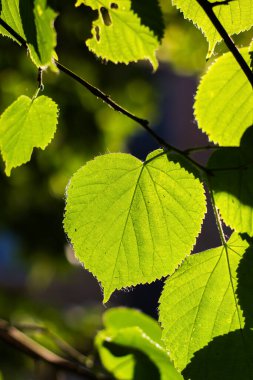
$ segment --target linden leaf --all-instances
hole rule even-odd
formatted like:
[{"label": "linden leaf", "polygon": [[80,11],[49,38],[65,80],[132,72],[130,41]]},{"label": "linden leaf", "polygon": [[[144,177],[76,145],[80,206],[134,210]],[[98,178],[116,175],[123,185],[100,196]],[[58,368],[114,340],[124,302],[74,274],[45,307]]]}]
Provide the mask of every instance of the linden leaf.
[{"label": "linden leaf", "polygon": [[[225,5],[216,6],[213,8],[214,12],[229,35],[236,34],[251,28],[253,24],[253,0],[235,0],[237,1],[232,1]],[[197,2],[196,0],[172,0],[174,5],[183,12],[185,18],[191,20],[205,35],[209,43],[209,55],[212,54],[216,44],[223,39],[222,38],[202,8]],[[215,0],[209,0],[210,3],[215,2]]]},{"label": "linden leaf", "polygon": [[131,8],[131,0],[125,0],[116,1],[108,0],[100,0],[99,2],[95,0],[78,0],[76,6],[83,4],[90,7],[94,10],[98,10],[98,19],[93,21],[92,32],[92,38],[88,39],[86,43],[89,49],[98,56],[104,59],[109,60],[115,63],[127,63],[144,59],[148,59],[151,63],[154,69],[157,69],[158,64],[155,53],[159,46],[159,39],[150,28],[142,24],[141,19],[135,14]]},{"label": "linden leaf", "polygon": [[204,191],[201,183],[176,163],[169,161],[163,151],[158,150],[149,155],[145,163],[128,154],[107,154],[89,162],[74,175],[67,190],[67,201],[64,225],[67,233],[73,245],[76,256],[101,282],[104,289],[104,302],[106,302],[114,290],[125,287],[153,281],[174,271],[179,264],[191,251],[201,227],[206,208]]},{"label": "linden leaf", "polygon": [[176,367],[181,370],[185,368],[183,372],[185,379],[206,380],[236,380],[242,378],[246,380],[252,379],[252,370],[253,344],[251,327],[253,327],[252,308],[253,276],[252,249],[247,242],[242,240],[237,234],[233,234],[225,247],[223,246],[193,255],[187,258],[176,272],[167,280],[160,299],[160,319],[163,329],[163,338],[166,346]]},{"label": "linden leaf", "polygon": [[[221,145],[232,146],[239,146],[241,138],[246,129],[253,124],[253,95],[252,88],[247,78],[234,58],[231,53],[227,53],[218,58],[203,77],[198,88],[194,106],[195,110],[195,116],[199,126],[209,136],[210,140]],[[239,50],[249,65],[250,63],[250,56],[248,52],[248,48],[244,48]]]},{"label": "linden leaf", "polygon": [[213,191],[216,205],[219,209],[222,217],[226,224],[230,226],[237,231],[247,233],[251,236],[253,235],[253,149],[253,131],[251,126],[245,133],[241,141],[241,146],[237,148],[224,148],[213,153],[208,163],[208,167],[213,171],[210,177],[210,181]]},{"label": "linden leaf", "polygon": [[[95,342],[102,362],[105,368],[113,374],[118,379],[131,380],[136,378],[140,378],[148,380],[183,380],[183,377],[177,372],[172,363],[168,354],[164,348],[161,339],[161,329],[156,321],[142,313],[133,309],[121,308],[113,308],[104,313],[104,319],[105,329],[99,332]],[[155,331],[155,340],[152,338]]]},{"label": "linden leaf", "polygon": [[[26,1],[16,0],[10,1],[6,0],[2,0],[1,5],[1,18],[16,32],[25,40],[27,41],[29,51],[31,59],[37,67],[50,65],[53,57],[55,57],[56,33],[53,24],[57,14],[49,7],[47,7],[47,0],[42,0]],[[7,36],[19,43],[13,35],[0,26],[0,33],[5,36]]]},{"label": "linden leaf", "polygon": [[12,168],[16,167],[30,160],[34,146],[43,149],[49,144],[53,137],[57,126],[58,107],[51,99],[45,96],[40,96],[34,100],[26,96],[20,96],[17,100],[8,107],[1,116],[0,121],[0,147],[3,158],[6,164],[6,174],[10,175]]}]

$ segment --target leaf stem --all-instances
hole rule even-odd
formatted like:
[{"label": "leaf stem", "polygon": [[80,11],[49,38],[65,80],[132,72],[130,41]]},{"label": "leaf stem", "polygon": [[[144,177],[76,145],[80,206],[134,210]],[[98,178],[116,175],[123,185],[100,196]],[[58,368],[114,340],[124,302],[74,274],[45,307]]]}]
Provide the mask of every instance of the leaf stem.
[{"label": "leaf stem", "polygon": [[[223,39],[226,45],[240,66],[242,70],[246,76],[252,87],[253,87],[253,73],[245,60],[236,47],[233,41],[230,37],[225,29],[217,17],[213,9],[217,4],[217,2],[213,4],[211,3],[207,0],[196,0],[197,2],[202,8],[220,35]],[[220,2],[222,3],[220,4],[225,6],[229,4],[229,2]]]},{"label": "leaf stem", "polygon": [[215,218],[215,219],[219,234],[222,245],[226,248],[227,246],[226,239],[223,230],[221,219],[217,208],[215,204],[215,201],[213,192],[208,175],[209,174],[206,174],[204,179],[206,183],[210,197],[211,204]]}]

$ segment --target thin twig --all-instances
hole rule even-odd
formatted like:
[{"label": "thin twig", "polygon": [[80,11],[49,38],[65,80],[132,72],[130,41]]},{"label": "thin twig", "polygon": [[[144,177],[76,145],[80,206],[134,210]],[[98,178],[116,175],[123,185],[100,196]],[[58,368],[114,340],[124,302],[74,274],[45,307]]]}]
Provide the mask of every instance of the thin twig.
[{"label": "thin twig", "polygon": [[[148,120],[141,118],[133,114],[121,106],[111,99],[108,95],[104,93],[99,89],[92,85],[84,79],[63,65],[57,60],[53,59],[54,62],[58,69],[63,72],[83,86],[94,95],[98,98],[105,102],[108,106],[126,116],[140,125],[147,131],[160,146],[169,151],[173,151],[179,154],[184,157],[198,169],[205,172],[208,171],[207,169],[192,159],[186,154],[181,150],[173,146],[167,142],[161,137],[150,127]],[[0,18],[0,24],[14,36],[21,44],[27,48],[27,42],[20,36]],[[5,27],[8,26],[8,29]]]},{"label": "thin twig", "polygon": [[60,356],[49,350],[33,340],[26,335],[15,327],[11,326],[7,321],[0,320],[0,339],[22,351],[29,356],[36,359],[39,359],[49,364],[54,366],[59,369],[72,372],[81,375],[85,375],[87,379],[92,380],[104,379],[105,380],[112,380],[113,378],[106,375],[102,376],[96,374],[89,369],[77,362],[71,361]]},{"label": "thin twig", "polygon": [[[221,23],[214,12],[213,7],[213,4],[211,3],[207,0],[196,0],[198,3],[202,8],[220,35],[223,39],[226,45],[240,66],[242,70],[246,76],[252,87],[253,87],[253,73],[245,60],[236,47],[234,43]],[[220,4],[226,6],[230,3],[228,2],[224,2]],[[214,6],[218,4],[214,3]]]},{"label": "thin twig", "polygon": [[58,69],[63,72],[83,86],[88,90],[94,95],[102,100],[113,109],[121,113],[136,122],[144,128],[161,146],[168,149],[175,150],[175,148],[173,147],[153,131],[149,125],[149,121],[138,117],[127,110],[118,104],[114,101],[106,94],[91,84],[69,69],[63,65],[58,61],[54,59],[54,62]]},{"label": "thin twig", "polygon": [[186,149],[183,152],[187,155],[192,154],[192,153],[204,151],[209,150],[215,150],[223,148],[220,146],[214,146],[208,145],[206,146],[194,147]]},{"label": "thin twig", "polygon": [[81,363],[81,364],[85,364],[88,368],[88,364],[90,361],[90,359],[77,350],[68,343],[63,339],[59,337],[54,333],[50,331],[47,327],[39,325],[28,323],[14,323],[16,324],[12,326],[20,330],[25,331],[29,331],[36,332],[49,336],[54,342],[62,351],[64,353],[71,357],[73,359]]}]

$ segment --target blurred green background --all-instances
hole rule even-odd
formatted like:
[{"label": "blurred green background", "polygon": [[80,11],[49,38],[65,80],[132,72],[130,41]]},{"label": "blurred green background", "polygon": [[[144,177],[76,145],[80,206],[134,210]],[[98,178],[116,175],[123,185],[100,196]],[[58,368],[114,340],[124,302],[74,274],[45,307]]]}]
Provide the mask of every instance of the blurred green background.
[{"label": "blurred green background", "polygon": [[[33,326],[45,326],[46,330],[28,329],[30,335],[57,352],[63,352],[49,331],[67,341],[85,355],[93,355],[92,341],[97,329],[101,328],[101,315],[103,311],[101,290],[95,279],[78,264],[62,228],[65,189],[72,174],[89,159],[104,153],[121,151],[130,152],[143,159],[148,152],[158,147],[135,123],[112,110],[64,74],[46,71],[43,77],[45,87],[44,94],[53,98],[59,104],[60,114],[57,132],[53,141],[45,151],[35,150],[31,162],[14,170],[10,178],[4,175],[4,163],[0,160],[0,317],[20,326],[26,330],[24,323]],[[58,35],[57,53],[59,61],[99,88],[133,113],[150,120],[156,131],[171,143],[181,148],[206,144],[207,140],[194,123],[192,108],[194,94],[198,80],[198,76],[206,67],[207,44],[201,33],[188,22],[165,0],[160,2],[164,13],[165,29],[163,43],[158,55],[160,66],[156,73],[152,73],[151,65],[147,62],[127,65],[106,64],[89,52],[84,43],[90,33],[92,20],[96,17],[96,13],[83,6],[75,9],[73,1],[50,0],[49,4],[59,13],[55,25]],[[21,94],[32,96],[37,88],[37,72],[24,50],[7,38],[0,37],[0,113]],[[4,380],[23,379],[78,379],[56,371],[31,359],[3,343],[0,343],[0,367]],[[106,306],[129,305],[140,308],[151,315],[156,316],[157,302],[162,285],[161,281],[149,286],[139,286],[129,292],[117,292]],[[206,239],[197,245],[202,250],[210,244],[210,240]],[[225,49],[220,45],[216,51],[221,52]],[[246,42],[253,33],[244,36]],[[212,247],[216,239],[212,237]],[[206,222],[210,229],[211,222]]]}]

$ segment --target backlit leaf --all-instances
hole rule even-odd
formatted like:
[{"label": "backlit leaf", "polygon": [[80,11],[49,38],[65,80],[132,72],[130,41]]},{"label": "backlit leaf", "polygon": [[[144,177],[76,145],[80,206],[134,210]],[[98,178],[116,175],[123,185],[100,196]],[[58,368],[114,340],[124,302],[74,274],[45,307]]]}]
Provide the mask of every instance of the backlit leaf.
[{"label": "backlit leaf", "polygon": [[245,380],[252,379],[252,367],[253,345],[252,335],[253,320],[252,316],[253,268],[252,260],[253,256],[253,249],[237,235],[233,234],[226,247],[222,246],[188,257],[177,271],[167,280],[160,299],[160,319],[163,329],[163,338],[166,346],[176,367],[181,370],[185,368],[184,374],[186,379],[207,380],[235,380],[241,378]]},{"label": "backlit leaf", "polygon": [[155,70],[158,65],[155,53],[159,46],[159,39],[149,27],[143,24],[140,18],[131,8],[131,0],[122,0],[118,1],[104,0],[99,1],[93,0],[78,0],[76,6],[83,4],[90,7],[94,10],[98,10],[98,19],[93,22],[92,31],[92,38],[88,39],[86,43],[89,49],[98,56],[106,60],[109,60],[115,63],[126,63],[146,59],[150,61]]},{"label": "backlit leaf", "polygon": [[[50,65],[55,53],[54,49],[56,45],[56,33],[53,24],[57,14],[49,7],[47,5],[47,0],[41,0],[27,1],[15,0],[11,1],[5,0],[1,0],[1,18],[28,43],[28,47],[31,58],[37,67]],[[0,33],[13,39],[16,40],[13,36],[2,27],[0,25]]]},{"label": "backlit leaf", "polygon": [[[247,78],[234,58],[231,53],[225,53],[222,57],[218,58],[203,77],[198,88],[194,106],[195,110],[195,116],[199,126],[209,136],[210,140],[221,145],[230,146],[239,146],[241,138],[246,129],[253,124],[253,93],[252,88]],[[250,63],[250,58],[247,47],[239,50],[249,65]]]},{"label": "backlit leaf", "polygon": [[57,105],[49,98],[45,96],[40,96],[34,100],[26,96],[20,96],[17,100],[8,107],[1,116],[0,121],[0,147],[2,155],[6,165],[5,171],[7,175],[10,175],[12,169],[30,160],[34,146],[43,149],[49,144],[53,137],[56,129],[58,110]]},{"label": "backlit leaf", "polygon": [[[161,330],[157,322],[148,317],[144,314],[133,309],[119,308],[115,308],[107,311],[104,315],[105,319],[105,330],[100,331],[96,338],[96,346],[99,352],[103,364],[106,369],[114,374],[115,378],[125,380],[130,380],[139,378],[149,380],[183,380],[183,377],[177,372],[172,363],[167,352],[166,352],[160,339],[153,340],[149,333],[148,325],[154,329],[159,330],[161,337]],[[117,315],[119,311],[119,318],[123,321],[122,316],[126,317],[121,326],[117,321]],[[144,324],[144,330],[141,328]],[[127,322],[129,317],[130,323]],[[137,318],[134,324],[135,317]]]},{"label": "backlit leaf", "polygon": [[253,234],[253,138],[252,127],[246,131],[241,142],[241,146],[237,148],[224,148],[213,153],[207,166],[214,171],[210,177],[210,181],[214,194],[215,202],[220,211],[222,217],[226,224],[230,226],[236,231],[248,233],[251,237]]},{"label": "backlit leaf", "polygon": [[104,289],[104,302],[106,302],[114,290],[142,283],[150,282],[172,273],[186,255],[190,253],[200,230],[205,211],[205,198],[202,184],[178,164],[170,161],[162,151],[158,150],[149,155],[145,163],[128,154],[107,154],[89,162],[74,175],[67,190],[67,201],[64,225],[67,233],[73,245],[77,258],[98,278]]},{"label": "backlit leaf", "polygon": [[[227,5],[216,6],[213,8],[216,15],[226,30],[229,35],[236,34],[251,28],[253,24],[253,0],[237,0],[229,2]],[[217,31],[202,8],[197,2],[196,0],[173,0],[173,4],[183,12],[185,18],[189,19],[201,29],[209,43],[209,55],[213,52],[215,45],[222,39]],[[215,2],[215,0],[209,0],[210,3]]]}]

